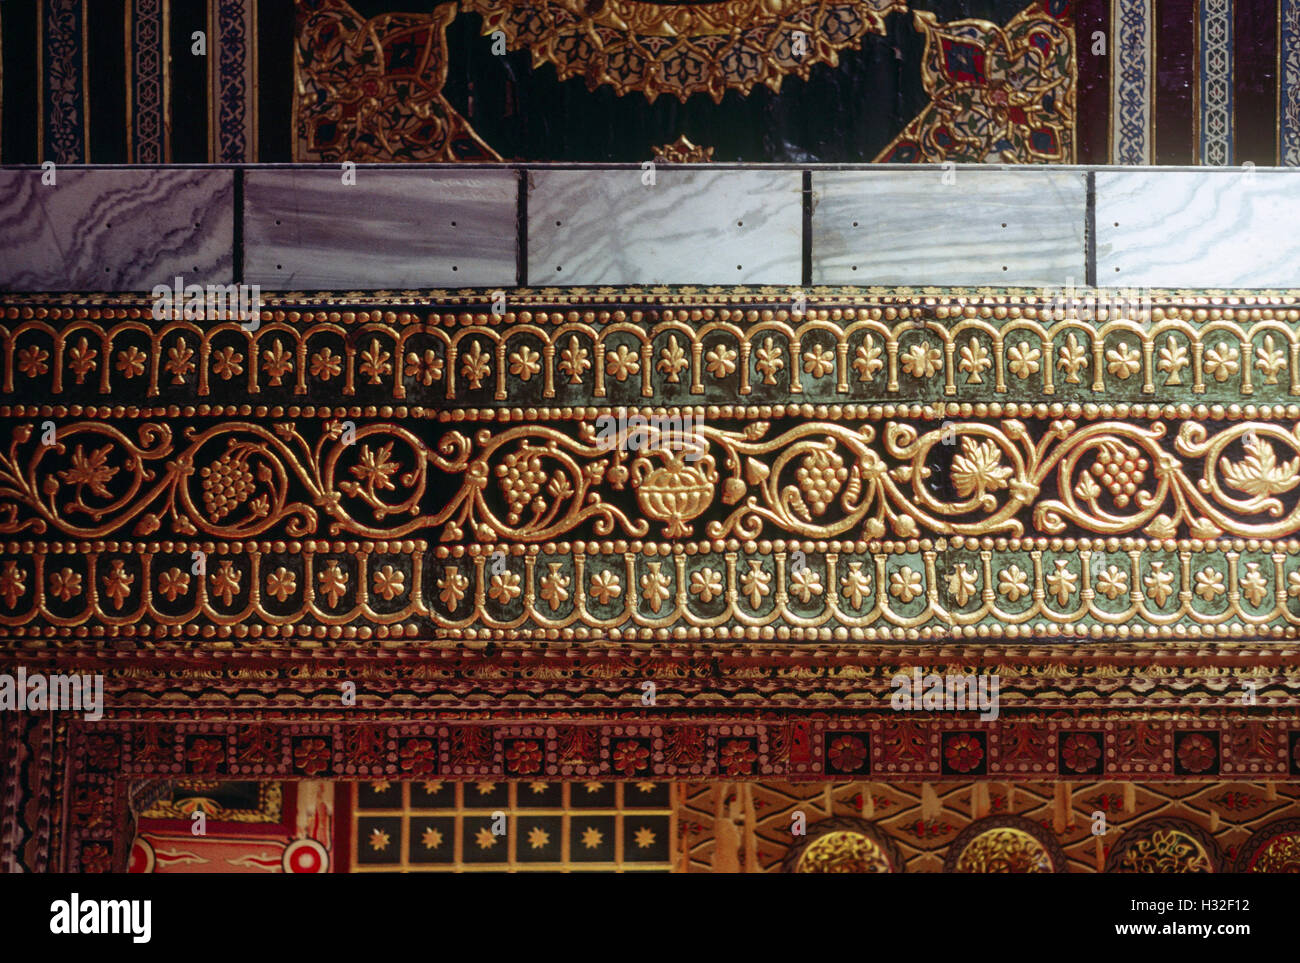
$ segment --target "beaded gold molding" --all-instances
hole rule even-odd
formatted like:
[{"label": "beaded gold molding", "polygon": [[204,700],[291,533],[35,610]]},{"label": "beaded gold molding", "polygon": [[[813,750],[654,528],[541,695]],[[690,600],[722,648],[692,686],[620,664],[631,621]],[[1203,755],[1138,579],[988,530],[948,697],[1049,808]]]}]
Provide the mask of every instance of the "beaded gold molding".
[{"label": "beaded gold molding", "polygon": [[440,637],[491,638],[812,640],[1038,638],[1058,636],[1102,639],[1297,638],[1300,609],[1300,544],[1253,540],[965,539],[899,542],[613,542],[433,547],[421,542],[164,542],[12,543],[0,547],[0,623],[20,637],[48,637],[74,627],[81,638],[120,634],[205,637],[413,639],[433,630]]},{"label": "beaded gold molding", "polygon": [[133,394],[144,400],[182,392],[187,398],[317,392],[439,404],[522,400],[579,404],[587,401],[692,403],[700,396],[753,396],[761,400],[905,400],[990,402],[1019,391],[1066,401],[1118,400],[1199,403],[1207,393],[1228,399],[1282,400],[1300,394],[1300,308],[1284,306],[1192,307],[1160,302],[1100,308],[1030,299],[979,305],[930,298],[903,305],[808,307],[684,307],[438,312],[265,310],[256,332],[232,322],[179,321],[154,324],[143,307],[60,309],[11,306],[0,332],[4,361],[2,393],[33,390],[59,395],[91,385],[102,394]]}]

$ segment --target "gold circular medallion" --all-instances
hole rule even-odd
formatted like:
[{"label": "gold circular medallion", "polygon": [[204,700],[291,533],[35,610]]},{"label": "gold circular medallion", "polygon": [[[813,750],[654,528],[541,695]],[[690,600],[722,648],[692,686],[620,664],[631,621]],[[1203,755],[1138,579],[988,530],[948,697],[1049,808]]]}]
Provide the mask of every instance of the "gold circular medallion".
[{"label": "gold circular medallion", "polygon": [[1050,873],[1054,871],[1051,856],[1040,842],[1028,833],[1017,828],[999,827],[987,831],[978,835],[966,845],[956,863],[956,871],[967,873]]},{"label": "gold circular medallion", "polygon": [[876,842],[863,834],[850,831],[833,831],[814,839],[800,856],[796,869],[799,873],[889,873],[891,869],[888,859]]}]

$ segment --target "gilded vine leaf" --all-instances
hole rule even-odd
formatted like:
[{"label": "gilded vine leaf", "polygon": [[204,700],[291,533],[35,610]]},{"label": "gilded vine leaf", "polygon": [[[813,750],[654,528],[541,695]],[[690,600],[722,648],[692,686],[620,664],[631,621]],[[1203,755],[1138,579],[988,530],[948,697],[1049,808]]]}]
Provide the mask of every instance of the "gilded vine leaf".
[{"label": "gilded vine leaf", "polygon": [[1247,454],[1240,462],[1233,462],[1223,458],[1222,467],[1225,480],[1230,487],[1257,497],[1273,496],[1290,490],[1300,483],[1300,456],[1290,461],[1279,464],[1272,444],[1252,433],[1246,436],[1243,443]]},{"label": "gilded vine leaf", "polygon": [[969,437],[962,437],[962,452],[954,458],[952,466],[952,478],[958,494],[963,498],[968,498],[973,494],[982,499],[986,494],[1006,487],[1007,480],[1013,473],[1011,468],[1001,464],[1001,454],[997,446],[990,440],[979,442]]}]

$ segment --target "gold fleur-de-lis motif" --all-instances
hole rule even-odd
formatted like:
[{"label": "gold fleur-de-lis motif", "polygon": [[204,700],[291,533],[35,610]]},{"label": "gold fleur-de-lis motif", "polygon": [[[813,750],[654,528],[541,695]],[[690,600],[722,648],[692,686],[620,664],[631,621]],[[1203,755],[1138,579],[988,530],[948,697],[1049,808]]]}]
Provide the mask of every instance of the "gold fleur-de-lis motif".
[{"label": "gold fleur-de-lis motif", "polygon": [[1067,336],[1066,341],[1059,349],[1057,367],[1066,372],[1066,382],[1070,384],[1081,384],[1080,374],[1089,364],[1087,353],[1074,332],[1070,332]]},{"label": "gold fleur-de-lis motif", "polygon": [[[455,610],[464,596],[469,584],[468,580],[459,570],[459,566],[453,565],[446,565],[442,576],[437,583],[440,601],[450,610]],[[341,593],[345,589],[346,582],[338,583],[336,580],[337,593]]]},{"label": "gold fleur-de-lis motif", "polygon": [[755,363],[756,370],[763,375],[763,384],[768,385],[773,385],[777,383],[775,376],[777,372],[783,369],[785,365],[782,355],[782,349],[776,346],[773,338],[769,336],[764,339],[763,343],[756,352],[757,359]]},{"label": "gold fleur-de-lis motif", "polygon": [[1260,570],[1260,563],[1251,561],[1246,563],[1246,570],[1240,577],[1240,586],[1242,594],[1252,605],[1259,606],[1267,594],[1268,582],[1264,575]]},{"label": "gold fleur-de-lis motif", "polygon": [[552,611],[558,611],[561,603],[568,599],[569,594],[568,587],[571,581],[571,577],[561,572],[562,563],[548,563],[548,573],[540,579],[540,597],[548,604]]},{"label": "gold fleur-de-lis motif", "polygon": [[948,592],[959,606],[966,606],[974,595],[977,585],[977,574],[964,563],[958,563],[948,577],[947,584]]},{"label": "gold fleur-de-lis motif", "polygon": [[212,595],[221,598],[224,604],[228,606],[232,603],[234,596],[240,591],[241,574],[230,560],[222,560],[219,564],[217,571],[209,575]]},{"label": "gold fleur-de-lis motif", "polygon": [[1055,559],[1053,571],[1045,575],[1045,581],[1049,592],[1056,598],[1058,605],[1065,606],[1078,585],[1078,575],[1070,569],[1070,561],[1062,559]]},{"label": "gold fleur-de-lis motif", "polygon": [[69,367],[74,372],[76,384],[84,384],[86,376],[97,367],[98,350],[90,347],[87,338],[83,336],[68,353]]},{"label": "gold fleur-de-lis motif", "polygon": [[852,367],[858,374],[859,382],[870,382],[876,373],[883,369],[884,363],[881,357],[882,349],[871,334],[867,334],[856,350]]},{"label": "gold fleur-de-lis motif", "polygon": [[676,334],[671,334],[667,345],[661,349],[657,369],[667,375],[666,381],[670,383],[679,383],[680,372],[688,366],[686,355],[678,341]]},{"label": "gold fleur-de-lis motif", "polygon": [[370,345],[361,352],[360,373],[368,377],[370,384],[375,385],[380,384],[383,377],[392,371],[391,356],[390,352],[383,348],[377,338],[372,338]]},{"label": "gold fleur-de-lis motif", "polygon": [[0,597],[4,598],[7,605],[10,609],[15,608],[19,599],[26,591],[25,575],[16,561],[6,561],[0,571]]},{"label": "gold fleur-de-lis motif", "polygon": [[841,593],[844,597],[855,608],[861,608],[865,599],[870,594],[872,581],[870,573],[862,570],[863,563],[859,561],[851,561],[848,570],[841,579]]},{"label": "gold fleur-de-lis motif", "polygon": [[121,609],[130,591],[135,579],[134,575],[125,571],[125,563],[121,560],[111,560],[109,573],[104,577],[105,593],[110,599],[115,609]]},{"label": "gold fleur-de-lis motif", "polygon": [[770,594],[770,588],[771,574],[764,570],[760,560],[748,559],[749,568],[740,578],[741,594],[747,597],[752,608],[757,609],[764,597]]},{"label": "gold fleur-de-lis motif", "polygon": [[262,369],[268,375],[270,385],[281,386],[284,376],[292,372],[293,368],[292,356],[290,352],[286,350],[281,340],[277,337],[273,342],[272,347],[263,351]]},{"label": "gold fleur-de-lis motif", "polygon": [[1277,385],[1279,374],[1285,366],[1285,353],[1275,345],[1273,334],[1267,334],[1262,345],[1256,347],[1256,367],[1265,377],[1264,383],[1268,385]]},{"label": "gold fleur-de-lis motif", "polygon": [[193,360],[194,352],[187,343],[183,336],[178,338],[176,342],[168,351],[164,369],[173,375],[172,380],[172,385],[183,385],[186,381],[186,376],[194,370],[196,366]]},{"label": "gold fleur-de-lis motif", "polygon": [[669,587],[670,581],[667,575],[661,571],[662,562],[648,562],[648,572],[640,577],[640,582],[642,593],[642,597],[646,602],[651,612],[659,612],[663,602],[669,598],[670,592]]},{"label": "gold fleur-de-lis motif", "polygon": [[468,382],[471,389],[478,389],[482,387],[482,382],[491,374],[491,365],[489,356],[483,350],[481,342],[476,340],[471,343],[470,350],[462,356],[462,374]]},{"label": "gold fleur-de-lis motif", "polygon": [[567,346],[560,351],[560,360],[556,367],[562,374],[567,375],[570,384],[581,384],[582,375],[593,366],[588,359],[588,350],[579,343],[578,338],[574,335],[570,335]]},{"label": "gold fleur-de-lis motif", "polygon": [[1180,371],[1190,364],[1186,347],[1179,343],[1171,334],[1158,351],[1157,370],[1168,374],[1164,384],[1168,386],[1182,385]]},{"label": "gold fleur-de-lis motif", "polygon": [[1173,592],[1174,580],[1174,573],[1165,570],[1163,561],[1154,561],[1150,563],[1149,572],[1143,579],[1146,596],[1158,606],[1163,606]]},{"label": "gold fleur-de-lis motif", "polygon": [[960,348],[958,366],[959,370],[968,374],[967,383],[972,384],[983,384],[982,371],[992,367],[992,362],[989,352],[977,338],[972,335],[967,344]]},{"label": "gold fleur-de-lis motif", "polygon": [[[336,606],[339,599],[347,589],[349,578],[348,572],[341,568],[337,560],[332,559],[327,562],[325,569],[318,574],[319,592],[328,598],[331,606]],[[459,576],[462,594],[467,581],[464,577]],[[454,608],[454,604],[448,603],[448,608]]]}]

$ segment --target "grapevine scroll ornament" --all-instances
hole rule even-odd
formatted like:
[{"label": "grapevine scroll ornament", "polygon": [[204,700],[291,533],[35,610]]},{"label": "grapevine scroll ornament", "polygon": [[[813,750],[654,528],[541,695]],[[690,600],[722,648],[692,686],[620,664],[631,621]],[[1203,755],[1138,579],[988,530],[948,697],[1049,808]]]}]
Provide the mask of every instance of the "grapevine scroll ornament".
[{"label": "grapevine scroll ornament", "polygon": [[[1171,442],[1162,423],[1030,421],[1011,419],[997,423],[947,422],[932,428],[900,421],[859,425],[810,421],[774,433],[770,422],[752,421],[735,430],[699,424],[687,436],[659,426],[599,439],[589,424],[574,434],[535,424],[467,435],[451,429],[432,445],[404,426],[376,421],[345,432],[341,422],[257,424],[239,421],[184,429],[179,443],[167,422],[144,422],[133,435],[106,423],[81,421],[60,425],[53,443],[45,444],[30,423],[14,426],[7,452],[0,452],[0,533],[56,531],[81,538],[162,532],[240,539],[274,532],[297,538],[317,531],[323,514],[330,533],[393,539],[434,529],[442,541],[541,541],[574,533],[644,537],[655,523],[666,537],[755,538],[770,530],[816,538],[939,535],[1023,535],[1027,528],[1054,536],[1074,527],[1102,535],[1143,534],[1154,538],[1287,537],[1300,528],[1300,508],[1289,494],[1300,484],[1300,438],[1295,425],[1244,421],[1213,430],[1198,422],[1185,422]],[[701,522],[715,505],[725,508],[720,516]]]},{"label": "grapevine scroll ornament", "polygon": [[[1300,440],[1293,428],[1244,422],[1211,435],[1201,423],[1185,423],[1168,451],[1164,425],[1052,420],[1037,434],[1019,420],[998,423],[962,422],[922,432],[908,423],[887,422],[878,441],[875,427],[809,422],[768,438],[770,423],[753,421],[738,432],[705,425],[696,429],[711,453],[694,466],[658,437],[627,468],[621,443],[612,452],[594,445],[589,428],[577,439],[549,428],[520,427],[498,435],[478,434],[479,453],[471,459],[469,441],[455,433],[467,482],[437,520],[450,523],[443,539],[459,538],[464,523],[477,519],[480,538],[543,539],[574,530],[586,519],[595,518],[597,535],[609,534],[616,523],[627,535],[646,535],[647,519],[660,523],[665,537],[687,537],[715,496],[732,511],[704,525],[707,536],[757,538],[768,526],[809,537],[834,537],[856,532],[867,538],[939,534],[1022,536],[1028,519],[1037,530],[1058,535],[1072,524],[1100,534],[1142,533],[1164,539],[1185,531],[1201,539],[1229,533],[1274,538],[1295,530],[1300,510],[1287,508],[1279,497],[1300,483]],[[602,498],[605,491],[621,491],[631,484],[644,518],[632,519]],[[504,521],[487,506],[491,463],[510,512]]]}]

